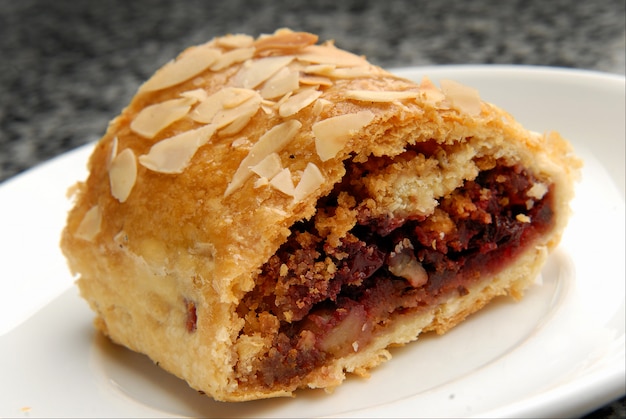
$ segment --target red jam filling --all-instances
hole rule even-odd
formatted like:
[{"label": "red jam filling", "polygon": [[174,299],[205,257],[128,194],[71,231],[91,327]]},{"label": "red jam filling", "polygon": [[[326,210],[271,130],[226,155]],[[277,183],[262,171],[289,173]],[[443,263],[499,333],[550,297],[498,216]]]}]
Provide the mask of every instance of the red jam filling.
[{"label": "red jam filling", "polygon": [[[242,317],[253,316],[260,320],[254,331],[273,336],[273,348],[258,361],[256,375],[245,380],[258,382],[270,388],[275,385],[294,386],[308,373],[328,360],[358,350],[395,313],[423,309],[438,303],[442,297],[455,292],[462,296],[468,293],[467,288],[483,275],[497,272],[505,266],[539,235],[550,229],[553,223],[552,194],[551,189],[539,200],[526,195],[535,182],[534,177],[519,166],[497,166],[480,173],[475,180],[467,182],[449,196],[440,200],[438,208],[432,216],[409,219],[373,219],[365,212],[358,217],[359,222],[338,247],[332,247],[319,235],[312,221],[298,223],[293,227],[291,237],[263,267],[255,289],[246,295],[237,310]],[[326,208],[336,200],[337,191],[321,204]],[[278,328],[275,323],[260,321],[273,315],[278,320]]]}]

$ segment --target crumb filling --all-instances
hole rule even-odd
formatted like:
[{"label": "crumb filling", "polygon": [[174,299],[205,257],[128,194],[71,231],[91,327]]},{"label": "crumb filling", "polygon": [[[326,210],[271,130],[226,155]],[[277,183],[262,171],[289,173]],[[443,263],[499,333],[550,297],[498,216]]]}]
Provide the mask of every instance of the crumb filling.
[{"label": "crumb filling", "polygon": [[[308,373],[336,358],[359,351],[396,315],[428,309],[451,295],[465,295],[472,284],[483,275],[497,272],[553,224],[552,193],[550,186],[541,196],[531,191],[537,180],[520,166],[496,162],[450,194],[440,199],[434,212],[427,216],[417,214],[400,217],[392,215],[373,217],[365,203],[368,199],[357,185],[368,166],[350,162],[344,181],[328,196],[318,202],[318,214],[314,219],[300,222],[293,226],[290,237],[262,268],[255,288],[245,296],[238,307],[238,313],[246,322],[241,334],[261,336],[272,346],[252,367],[237,372],[240,385],[252,384],[272,388],[278,386],[296,389]],[[341,239],[331,240],[315,221],[318,216],[338,216],[346,196],[350,196],[357,222]]]}]

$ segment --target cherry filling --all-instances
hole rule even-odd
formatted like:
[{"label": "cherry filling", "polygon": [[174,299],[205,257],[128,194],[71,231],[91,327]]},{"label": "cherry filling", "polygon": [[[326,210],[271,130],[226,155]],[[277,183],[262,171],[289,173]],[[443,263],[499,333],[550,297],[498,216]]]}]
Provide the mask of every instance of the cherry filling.
[{"label": "cherry filling", "polygon": [[[295,386],[308,373],[331,358],[357,351],[389,320],[392,313],[400,313],[428,308],[452,293],[467,295],[469,286],[484,274],[494,273],[501,269],[539,235],[551,228],[553,221],[551,188],[539,194],[531,192],[536,180],[520,166],[494,166],[441,200],[433,215],[404,218],[373,218],[363,209],[357,217],[358,223],[341,241],[340,246],[332,246],[316,229],[313,221],[301,222],[294,226],[290,238],[263,267],[254,290],[245,295],[237,311],[246,321],[243,334],[259,333],[272,340],[272,349],[257,361],[257,370],[244,378],[241,382],[257,382],[271,388],[276,385]],[[346,191],[345,183],[319,205],[326,211],[336,205],[338,193]]]}]

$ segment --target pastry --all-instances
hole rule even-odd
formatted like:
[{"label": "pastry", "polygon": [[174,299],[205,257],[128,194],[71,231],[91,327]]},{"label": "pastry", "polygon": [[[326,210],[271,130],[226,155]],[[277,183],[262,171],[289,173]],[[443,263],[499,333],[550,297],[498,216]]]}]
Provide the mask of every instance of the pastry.
[{"label": "pastry", "polygon": [[557,246],[570,213],[569,204],[580,165],[570,145],[555,132],[540,134],[528,131],[503,110],[480,99],[477,90],[450,80],[413,82],[394,75],[313,35],[282,29],[264,36],[226,35],[187,49],[160,69],[140,87],[129,105],[112,121],[90,157],[88,178],[74,187],[74,202],[60,243],[82,295],[96,314],[95,326],[115,342],[147,355],[157,364],[218,401],[241,401],[291,395],[299,388],[335,388],[351,373],[361,375],[390,358],[389,346],[406,344],[426,332],[444,333],[497,296],[506,294],[518,299],[537,276],[551,249]]}]

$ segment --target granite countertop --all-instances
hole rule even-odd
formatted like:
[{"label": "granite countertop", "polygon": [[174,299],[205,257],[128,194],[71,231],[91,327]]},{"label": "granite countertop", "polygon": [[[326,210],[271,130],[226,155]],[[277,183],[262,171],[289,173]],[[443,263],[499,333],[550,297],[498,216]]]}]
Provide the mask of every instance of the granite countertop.
[{"label": "granite countertop", "polygon": [[[521,64],[578,68],[625,75],[625,0],[515,0],[433,1],[359,0],[284,0],[269,2],[253,0],[202,1],[198,0],[110,1],[93,2],[66,0],[0,0],[0,182],[37,164],[101,136],[109,120],[125,106],[141,83],[158,67],[175,56],[186,46],[203,42],[217,35],[240,32],[255,34],[272,32],[279,27],[315,32],[323,39],[334,39],[339,46],[367,56],[371,62],[387,67],[451,64]],[[589,415],[593,418],[626,417],[623,398]]]}]

